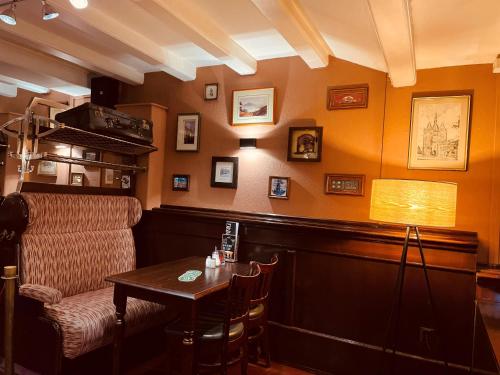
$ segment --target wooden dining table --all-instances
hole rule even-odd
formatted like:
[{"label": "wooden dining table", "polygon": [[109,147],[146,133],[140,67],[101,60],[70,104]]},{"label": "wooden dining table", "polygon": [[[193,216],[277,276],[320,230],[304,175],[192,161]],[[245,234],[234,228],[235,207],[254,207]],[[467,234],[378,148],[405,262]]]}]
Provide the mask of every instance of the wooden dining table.
[{"label": "wooden dining table", "polygon": [[[241,263],[228,263],[215,268],[205,268],[205,258],[199,257],[189,257],[173,261],[146,267],[107,277],[106,281],[114,283],[114,302],[116,309],[116,319],[113,346],[113,375],[120,375],[120,353],[125,329],[127,296],[161,304],[178,309],[184,329],[182,344],[181,374],[186,375],[196,374],[196,367],[194,361],[194,343],[196,339],[196,323],[200,304],[215,294],[228,288],[232,274],[248,274],[250,265]],[[193,282],[179,281],[179,277],[190,270],[203,272]]]}]

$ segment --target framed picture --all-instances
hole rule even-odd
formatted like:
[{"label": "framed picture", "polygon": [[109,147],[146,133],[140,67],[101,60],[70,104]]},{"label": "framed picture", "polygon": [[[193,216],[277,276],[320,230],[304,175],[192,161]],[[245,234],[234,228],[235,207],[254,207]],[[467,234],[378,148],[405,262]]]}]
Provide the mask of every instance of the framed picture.
[{"label": "framed picture", "polygon": [[467,95],[413,97],[412,102],[411,129],[410,133],[408,163],[408,169],[422,169],[467,171],[470,120],[470,111],[472,95]]},{"label": "framed picture", "polygon": [[289,130],[288,155],[286,160],[291,161],[317,162],[321,161],[322,141],[322,135],[323,127],[291,127]]},{"label": "framed picture", "polygon": [[204,99],[207,100],[216,100],[218,97],[218,83],[209,83],[211,84],[206,84],[205,87]]},{"label": "framed picture", "polygon": [[345,195],[364,196],[365,175],[339,174],[325,174],[325,194],[336,194]]},{"label": "framed picture", "polygon": [[57,176],[57,163],[53,161],[52,161],[43,160],[38,163],[37,174],[43,176]]},{"label": "framed picture", "polygon": [[131,187],[131,176],[129,175],[122,175],[121,178],[121,188],[124,189],[130,189]]},{"label": "framed picture", "polygon": [[115,171],[112,169],[107,169],[106,167],[104,175],[104,184],[109,185],[113,185],[114,183],[115,175]]},{"label": "framed picture", "polygon": [[183,114],[179,114],[177,118],[177,136],[176,151],[193,152],[197,152],[199,149],[200,116],[199,113],[187,113]]},{"label": "framed picture", "polygon": [[174,174],[172,177],[172,190],[175,191],[189,191],[189,187],[190,177],[189,175],[184,175]]},{"label": "framed picture", "polygon": [[101,153],[100,151],[92,150],[88,150],[88,149],[82,151],[82,159],[89,161],[100,161],[101,159]]},{"label": "framed picture", "polygon": [[232,116],[232,125],[273,125],[275,122],[274,116],[275,106],[275,88],[264,88],[260,89],[242,90],[233,91]]},{"label": "framed picture", "polygon": [[84,174],[82,173],[71,173],[71,179],[70,184],[73,186],[83,186],[84,178]]},{"label": "framed picture", "polygon": [[278,199],[289,199],[290,181],[291,181],[289,177],[270,176],[269,178],[268,197]]},{"label": "framed picture", "polygon": [[327,109],[330,110],[346,109],[359,108],[366,108],[368,105],[368,84],[363,84],[361,85],[355,85],[343,86],[329,87],[327,95]]},{"label": "framed picture", "polygon": [[237,188],[238,176],[238,157],[212,157],[211,185],[213,187]]}]

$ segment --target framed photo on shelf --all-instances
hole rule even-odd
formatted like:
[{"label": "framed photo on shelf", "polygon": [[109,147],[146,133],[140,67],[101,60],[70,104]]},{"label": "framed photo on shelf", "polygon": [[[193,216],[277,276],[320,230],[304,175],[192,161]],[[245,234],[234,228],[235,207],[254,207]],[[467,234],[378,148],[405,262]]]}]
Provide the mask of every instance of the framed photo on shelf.
[{"label": "framed photo on shelf", "polygon": [[359,108],[367,108],[368,104],[368,90],[369,88],[367,84],[363,84],[361,85],[337,86],[328,88],[327,101],[327,109],[330,110],[348,109]]},{"label": "framed photo on shelf", "polygon": [[232,125],[275,125],[275,118],[274,114],[275,110],[275,88],[260,88],[262,89],[240,90],[233,91],[232,112]]},{"label": "framed photo on shelf", "polygon": [[218,97],[218,83],[211,83],[205,85],[204,99],[208,101],[209,100],[216,100]]},{"label": "framed photo on shelf", "polygon": [[269,178],[268,197],[278,199],[289,199],[290,181],[291,181],[289,177],[270,176]]},{"label": "framed photo on shelf", "polygon": [[101,152],[99,151],[87,149],[82,151],[82,159],[89,161],[100,161],[101,159]]},{"label": "framed photo on shelf", "polygon": [[176,151],[192,152],[196,152],[199,150],[200,134],[200,123],[201,119],[199,113],[185,113],[181,114],[178,114],[177,121],[177,130]]},{"label": "framed photo on shelf", "polygon": [[317,162],[321,162],[322,140],[322,135],[323,127],[291,127],[289,130],[289,136],[287,160],[290,161]]},{"label": "framed photo on shelf", "polygon": [[70,184],[72,186],[83,186],[84,178],[84,174],[82,173],[71,173],[71,177]]},{"label": "framed photo on shelf", "polygon": [[237,188],[238,176],[238,157],[212,157],[211,184],[212,187]]},{"label": "framed photo on shelf", "polygon": [[41,160],[38,164],[37,170],[37,174],[41,176],[57,176],[57,163],[53,161]]},{"label": "framed photo on shelf", "polygon": [[414,96],[412,100],[412,107],[408,159],[408,169],[452,170],[457,171],[467,171],[471,106],[472,94],[465,95],[433,96]]},{"label": "framed photo on shelf", "polygon": [[345,195],[362,196],[364,195],[365,175],[341,174],[325,174],[325,194],[334,194]]},{"label": "framed photo on shelf", "polygon": [[121,188],[124,189],[130,189],[131,187],[131,176],[129,175],[122,175],[121,178]]},{"label": "framed photo on shelf", "polygon": [[172,177],[172,190],[175,191],[189,191],[190,176],[186,175],[174,174]]}]

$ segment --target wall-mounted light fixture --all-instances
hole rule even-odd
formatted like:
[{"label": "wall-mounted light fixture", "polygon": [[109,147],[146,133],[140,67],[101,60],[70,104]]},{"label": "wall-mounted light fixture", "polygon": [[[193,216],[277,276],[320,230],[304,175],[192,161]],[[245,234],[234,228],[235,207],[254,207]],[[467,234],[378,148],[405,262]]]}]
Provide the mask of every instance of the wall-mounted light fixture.
[{"label": "wall-mounted light fixture", "polygon": [[[16,25],[17,23],[15,11],[16,9],[16,4],[26,0],[11,0],[6,2],[0,3],[0,7],[8,6],[4,11],[0,13],[0,20],[9,25]],[[60,15],[58,11],[48,4],[46,0],[41,0],[42,10],[42,19],[46,21],[51,20],[56,18]],[[86,8],[88,5],[88,0],[70,0],[70,2],[75,8],[80,9]]]},{"label": "wall-mounted light fixture", "polygon": [[257,148],[257,139],[255,138],[240,138],[240,149],[253,149]]}]

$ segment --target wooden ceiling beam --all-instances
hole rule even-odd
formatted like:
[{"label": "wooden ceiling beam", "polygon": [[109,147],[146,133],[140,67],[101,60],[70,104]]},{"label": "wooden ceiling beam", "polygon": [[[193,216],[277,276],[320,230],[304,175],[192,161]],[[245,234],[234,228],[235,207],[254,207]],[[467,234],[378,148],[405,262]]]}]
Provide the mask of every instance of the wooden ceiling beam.
[{"label": "wooden ceiling beam", "polygon": [[328,66],[329,60],[329,55],[333,55],[332,51],[314,24],[309,18],[300,4],[298,0],[251,0],[260,11],[272,24],[310,68],[314,69]]},{"label": "wooden ceiling beam", "polygon": [[40,87],[51,88],[65,86],[75,86],[85,88],[89,88],[88,76],[88,72],[84,69],[57,58],[4,40],[0,40],[0,74],[21,81],[28,82]]},{"label": "wooden ceiling beam", "polygon": [[109,15],[93,6],[90,6],[84,9],[76,9],[66,0],[52,0],[51,4],[59,10],[63,12],[62,21],[67,22],[75,18],[84,23],[93,29],[111,38],[122,46],[124,50],[148,64],[158,66],[158,70],[162,70],[184,81],[193,80],[196,78],[196,67],[192,65],[189,61],[171,53],[164,48],[131,27],[122,23]]},{"label": "wooden ceiling beam", "polygon": [[34,46],[42,46],[45,50],[49,50],[51,54],[55,55],[60,58],[84,67],[89,70],[108,76],[115,78],[130,84],[142,84],[144,81],[144,74],[129,66],[124,64],[117,60],[99,53],[83,45],[52,32],[47,29],[39,27],[22,19],[18,19],[15,27],[4,24],[0,22],[0,31],[8,33],[20,37],[26,40]]},{"label": "wooden ceiling beam", "polygon": [[244,75],[255,74],[257,67],[257,61],[251,56],[227,34],[198,6],[194,0],[133,0],[153,15],[160,19],[192,42],[212,55],[239,74]]},{"label": "wooden ceiling beam", "polygon": [[411,10],[409,0],[367,0],[371,12],[372,18],[379,42],[385,57],[389,76],[394,87],[413,86],[416,82],[416,74],[415,51],[413,36]]}]

